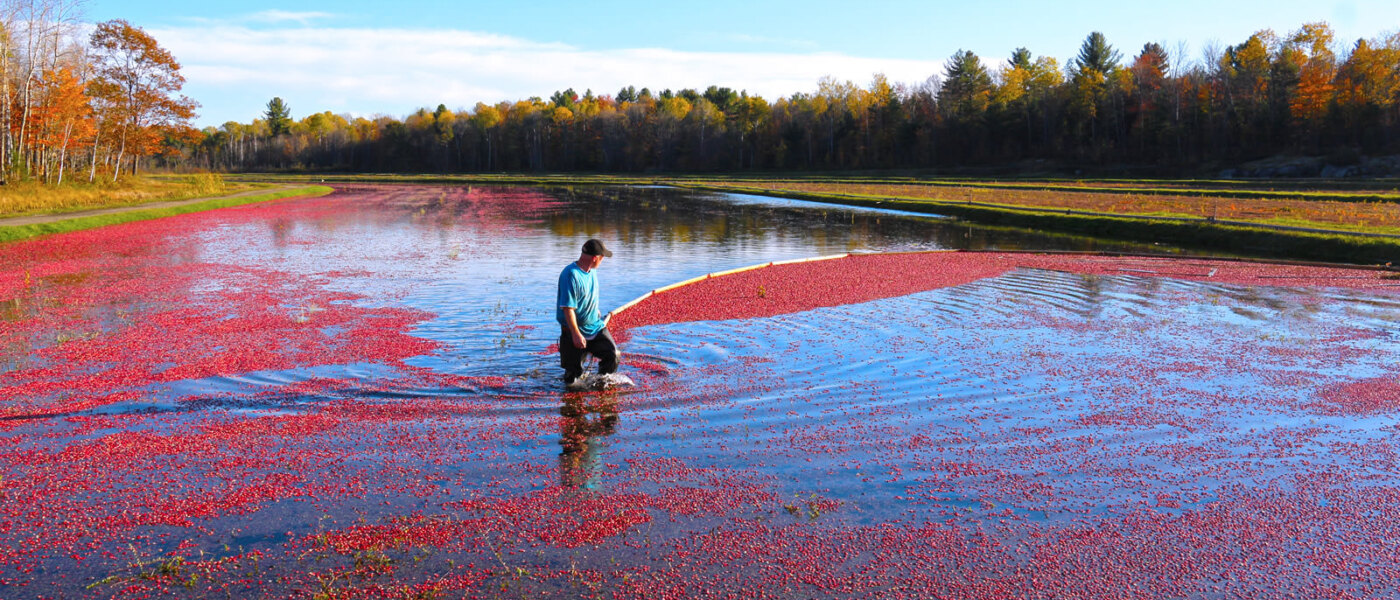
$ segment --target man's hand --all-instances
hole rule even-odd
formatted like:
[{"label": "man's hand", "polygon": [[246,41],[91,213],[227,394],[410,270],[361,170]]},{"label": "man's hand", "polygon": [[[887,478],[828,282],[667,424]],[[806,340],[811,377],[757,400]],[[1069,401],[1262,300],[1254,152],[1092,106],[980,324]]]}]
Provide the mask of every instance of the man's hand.
[{"label": "man's hand", "polygon": [[571,334],[572,342],[575,348],[580,349],[586,348],[586,340],[582,334],[578,327],[575,313],[573,307],[560,307],[564,309],[565,325]]}]

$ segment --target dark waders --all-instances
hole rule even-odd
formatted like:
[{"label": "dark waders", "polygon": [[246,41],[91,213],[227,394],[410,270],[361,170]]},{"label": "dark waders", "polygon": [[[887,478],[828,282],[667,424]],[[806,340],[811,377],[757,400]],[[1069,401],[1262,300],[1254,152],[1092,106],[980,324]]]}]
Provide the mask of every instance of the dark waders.
[{"label": "dark waders", "polygon": [[583,374],[585,355],[590,354],[599,359],[598,374],[603,375],[617,371],[620,355],[609,331],[605,326],[592,340],[588,340],[584,349],[574,348],[571,334],[566,329],[562,330],[559,342],[560,360],[565,372],[564,380],[567,385]]}]

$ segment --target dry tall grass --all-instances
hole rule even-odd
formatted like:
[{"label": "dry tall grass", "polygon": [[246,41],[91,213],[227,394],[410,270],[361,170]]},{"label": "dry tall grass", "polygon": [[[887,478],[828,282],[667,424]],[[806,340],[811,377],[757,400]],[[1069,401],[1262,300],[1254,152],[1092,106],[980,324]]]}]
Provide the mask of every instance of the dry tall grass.
[{"label": "dry tall grass", "polygon": [[49,186],[36,181],[12,182],[0,187],[0,216],[18,216],[34,214],[69,212],[90,209],[135,205],[158,201],[178,200],[218,195],[244,186],[226,184],[222,176],[215,174],[197,174],[177,177],[148,177],[126,178],[119,182],[103,181]]}]

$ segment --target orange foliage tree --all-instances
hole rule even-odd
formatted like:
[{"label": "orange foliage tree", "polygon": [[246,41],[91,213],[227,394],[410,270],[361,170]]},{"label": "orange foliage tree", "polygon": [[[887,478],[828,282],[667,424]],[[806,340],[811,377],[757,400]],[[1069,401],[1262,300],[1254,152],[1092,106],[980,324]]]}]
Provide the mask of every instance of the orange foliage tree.
[{"label": "orange foliage tree", "polygon": [[1395,112],[1386,110],[1387,105],[1400,99],[1400,32],[1376,45],[1363,39],[1357,41],[1351,53],[1339,68],[1335,85],[1337,110],[1346,130],[1351,136],[1349,143],[1360,145],[1374,145],[1378,136],[1383,143],[1384,137],[1380,134],[1395,123]]},{"label": "orange foliage tree", "polygon": [[1334,35],[1330,27],[1324,22],[1306,24],[1289,39],[1289,49],[1296,57],[1296,61],[1300,68],[1297,90],[1290,104],[1291,113],[1306,140],[1313,138],[1320,127],[1333,97],[1333,80],[1336,70],[1336,57],[1331,48]]},{"label": "orange foliage tree", "polygon": [[[171,53],[159,46],[155,40],[143,30],[123,20],[113,20],[96,25],[90,41],[95,60],[96,76],[89,86],[89,93],[98,100],[101,142],[107,145],[115,179],[120,177],[123,160],[130,155],[134,172],[141,157],[156,154],[166,137],[174,132],[188,130],[197,104],[185,96],[176,96],[185,82],[179,71],[180,66]],[[95,173],[96,156],[94,152],[93,169]]]},{"label": "orange foliage tree", "polygon": [[91,146],[96,130],[93,108],[85,91],[85,83],[66,66],[58,69],[44,72],[39,81],[39,101],[31,112],[29,129],[25,143],[39,155],[45,181],[61,184],[70,151]]}]

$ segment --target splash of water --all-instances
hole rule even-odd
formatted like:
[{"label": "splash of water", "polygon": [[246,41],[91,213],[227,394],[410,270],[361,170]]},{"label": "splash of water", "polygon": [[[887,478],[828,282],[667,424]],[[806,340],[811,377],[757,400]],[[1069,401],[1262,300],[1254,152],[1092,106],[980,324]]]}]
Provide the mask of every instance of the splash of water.
[{"label": "splash of water", "polygon": [[629,377],[620,373],[601,374],[585,373],[565,386],[570,391],[598,391],[635,386],[634,381]]}]

